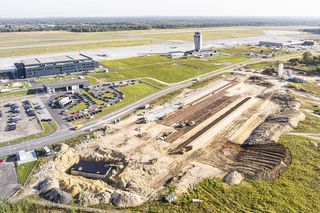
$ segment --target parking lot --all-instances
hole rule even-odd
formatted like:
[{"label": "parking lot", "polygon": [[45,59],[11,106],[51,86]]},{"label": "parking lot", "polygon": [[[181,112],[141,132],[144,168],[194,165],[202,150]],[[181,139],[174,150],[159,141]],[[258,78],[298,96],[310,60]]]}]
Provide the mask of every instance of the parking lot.
[{"label": "parking lot", "polygon": [[0,200],[11,196],[20,188],[20,184],[18,183],[18,179],[14,164],[13,162],[7,162],[3,163],[0,163]]},{"label": "parking lot", "polygon": [[[87,118],[88,119],[93,117],[97,114],[102,112],[104,108],[109,107],[113,105],[118,103],[124,99],[124,95],[117,88],[135,84],[142,83],[137,80],[127,80],[129,81],[114,82],[114,83],[91,87],[83,92],[68,92],[52,96],[46,103],[47,107],[54,118],[59,124],[63,129],[64,123],[75,121],[81,119]],[[60,118],[57,117],[60,116]]]},{"label": "parking lot", "polygon": [[16,99],[4,100],[0,100],[0,143],[3,142],[15,140],[21,138],[23,138],[40,133],[43,131],[36,117],[36,112],[32,103],[39,99],[31,99],[33,100],[22,98],[14,98]]}]

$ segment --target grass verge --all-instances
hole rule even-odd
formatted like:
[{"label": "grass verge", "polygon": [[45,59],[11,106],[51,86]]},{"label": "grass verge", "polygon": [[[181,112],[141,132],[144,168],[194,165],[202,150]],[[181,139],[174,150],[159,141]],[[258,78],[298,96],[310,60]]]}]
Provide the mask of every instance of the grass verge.
[{"label": "grass verge", "polygon": [[317,134],[320,133],[320,118],[317,117],[309,114],[310,113],[306,113],[306,117],[305,120],[300,122],[297,128],[297,129],[294,130],[294,132],[305,133],[313,133]]},{"label": "grass verge", "polygon": [[33,162],[26,163],[18,166],[16,167],[17,173],[19,179],[19,183],[23,185],[24,185],[30,174],[32,170],[37,163],[37,161],[33,161]]},{"label": "grass verge", "polygon": [[11,98],[16,97],[29,95],[30,94],[32,90],[18,90],[20,91],[16,91],[10,92],[0,93],[0,98]]}]

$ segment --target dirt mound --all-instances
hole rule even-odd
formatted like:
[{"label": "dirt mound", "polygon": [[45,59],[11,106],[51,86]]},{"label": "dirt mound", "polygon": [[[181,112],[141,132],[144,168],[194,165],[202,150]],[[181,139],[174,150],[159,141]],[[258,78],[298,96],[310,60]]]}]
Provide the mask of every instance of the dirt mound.
[{"label": "dirt mound", "polygon": [[234,169],[243,173],[246,178],[264,180],[272,180],[278,177],[287,167],[291,162],[291,155],[288,149],[281,144],[276,144],[280,136],[290,131],[298,125],[299,121],[304,120],[304,115],[298,109],[300,105],[295,100],[293,96],[285,93],[275,93],[270,96],[271,100],[279,105],[280,109],[266,118],[266,120],[253,131],[250,136],[245,142],[240,153],[236,156],[233,168]]},{"label": "dirt mound", "polygon": [[242,175],[238,172],[237,171],[233,171],[229,173],[228,173],[225,177],[224,179],[227,184],[231,185],[235,185],[240,184],[243,179]]},{"label": "dirt mound", "polygon": [[80,204],[86,206],[92,206],[100,204],[106,204],[110,203],[111,193],[107,192],[96,193],[91,191],[85,191],[80,193],[79,193],[77,201]]},{"label": "dirt mound", "polygon": [[108,189],[106,183],[100,180],[98,180],[88,179],[83,177],[77,176],[73,176],[69,175],[62,178],[61,177],[60,183],[60,187],[75,196],[76,195],[83,191],[87,190],[92,191],[96,193],[103,191],[105,191]]},{"label": "dirt mound", "polygon": [[37,189],[42,193],[54,188],[59,188],[59,183],[57,179],[49,178],[41,182],[37,185]]},{"label": "dirt mound", "polygon": [[266,144],[258,144],[244,147],[243,151],[238,154],[236,158],[236,162],[233,166],[234,169],[243,173],[245,177],[249,179],[264,180],[272,180],[278,177],[283,172],[284,172],[287,167],[291,162],[291,155],[289,151],[286,147],[281,144],[275,143],[270,143]]},{"label": "dirt mound", "polygon": [[116,191],[112,194],[111,199],[111,201],[113,205],[120,207],[130,207],[137,206],[141,205],[143,201],[140,196],[128,192],[120,191]]},{"label": "dirt mound", "polygon": [[99,147],[94,150],[94,151],[83,156],[81,156],[81,159],[89,161],[98,162],[104,162],[108,164],[119,165],[121,165],[126,164],[127,160],[126,161],[126,156],[121,153],[114,150],[102,148],[103,147]]},{"label": "dirt mound", "polygon": [[40,196],[49,201],[56,203],[63,204],[67,204],[71,202],[73,198],[72,195],[59,189],[55,188],[53,188],[46,192],[40,194]]},{"label": "dirt mound", "polygon": [[56,166],[56,170],[59,172],[66,172],[70,167],[80,161],[80,156],[77,154],[75,149],[71,148],[66,145],[64,147],[64,144],[61,148],[60,152],[56,155],[54,159],[54,163]]},{"label": "dirt mound", "polygon": [[262,77],[254,76],[252,76],[248,79],[247,79],[246,83],[257,85],[269,88],[273,86],[275,86],[270,82],[266,81],[266,79]]},{"label": "dirt mound", "polygon": [[244,144],[248,145],[259,144],[265,144],[274,142],[278,142],[280,136],[288,132],[297,127],[299,122],[305,118],[303,113],[301,113],[298,109],[300,105],[299,103],[295,101],[294,97],[289,95],[279,94],[272,94],[271,99],[280,106],[280,109],[275,113],[267,117],[265,121],[254,130],[250,136],[245,142]]}]

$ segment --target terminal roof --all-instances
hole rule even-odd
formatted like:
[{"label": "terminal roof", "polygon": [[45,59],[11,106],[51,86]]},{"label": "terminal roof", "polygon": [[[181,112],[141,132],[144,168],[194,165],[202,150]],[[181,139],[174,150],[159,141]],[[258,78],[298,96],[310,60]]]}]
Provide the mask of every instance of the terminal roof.
[{"label": "terminal roof", "polygon": [[26,66],[31,65],[43,64],[54,63],[65,62],[76,61],[87,60],[92,58],[86,56],[82,54],[73,54],[71,55],[64,55],[48,57],[38,58],[33,58],[22,60],[21,63],[22,63]]}]

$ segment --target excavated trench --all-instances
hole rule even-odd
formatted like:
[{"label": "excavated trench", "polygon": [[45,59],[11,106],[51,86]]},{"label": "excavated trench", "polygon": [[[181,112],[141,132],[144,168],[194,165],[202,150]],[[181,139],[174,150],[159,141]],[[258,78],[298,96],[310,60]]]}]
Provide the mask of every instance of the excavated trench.
[{"label": "excavated trench", "polygon": [[272,180],[278,177],[287,167],[291,162],[291,155],[289,151],[286,147],[281,144],[275,143],[269,143],[267,144],[246,145],[242,147],[243,149],[236,157],[233,169],[242,173],[245,177],[249,179],[264,180]]},{"label": "excavated trench", "polygon": [[253,131],[250,136],[241,147],[241,151],[235,157],[232,169],[242,173],[247,179],[262,180],[273,180],[281,175],[291,163],[291,154],[287,147],[281,144],[277,143],[278,137],[282,134],[289,131],[294,128],[301,119],[300,113],[297,109],[298,104],[292,96],[280,94],[272,94],[271,99],[280,106],[280,110],[274,114],[268,116],[266,120]]}]

